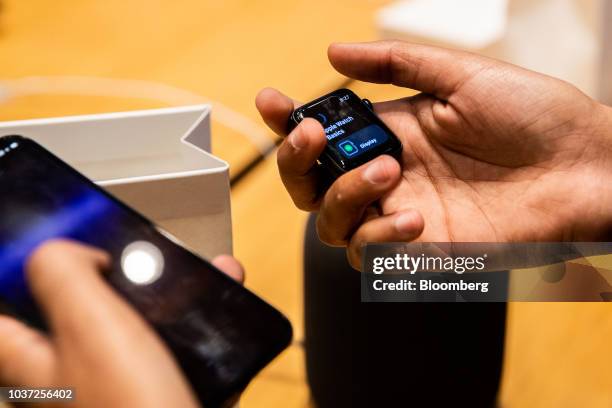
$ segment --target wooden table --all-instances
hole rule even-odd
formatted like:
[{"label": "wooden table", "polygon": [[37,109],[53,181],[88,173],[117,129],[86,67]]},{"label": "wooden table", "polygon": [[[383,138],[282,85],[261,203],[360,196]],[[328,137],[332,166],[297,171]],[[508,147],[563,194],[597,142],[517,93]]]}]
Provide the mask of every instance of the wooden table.
[{"label": "wooden table", "polygon": [[[387,1],[379,0],[294,1],[264,0],[255,2],[231,0],[214,2],[199,0],[169,1],[3,0],[0,16],[0,80],[9,80],[0,86],[0,120],[16,119],[149,108],[209,100],[247,120],[262,126],[252,102],[258,89],[272,85],[299,99],[307,100],[337,86],[344,80],[330,68],[325,54],[328,43],[339,40],[366,40],[376,38],[372,12]],[[503,407],[612,407],[612,361],[610,347],[612,336],[612,310],[606,304],[523,304],[511,304],[502,397]],[[296,329],[296,343],[254,381],[243,398],[241,407],[308,407],[309,397],[305,381],[302,345],[302,236],[306,215],[295,209],[280,183],[274,159],[272,155],[243,179],[233,190],[235,252],[247,268],[247,285],[289,315]],[[244,168],[257,155],[258,149],[242,134],[228,127],[226,122],[213,122],[213,151],[230,162],[234,174]],[[355,84],[356,91],[376,101],[406,95],[403,90],[387,86]],[[108,86],[98,80],[79,82],[77,77],[136,80]],[[17,79],[33,76],[56,77],[39,81]]]}]

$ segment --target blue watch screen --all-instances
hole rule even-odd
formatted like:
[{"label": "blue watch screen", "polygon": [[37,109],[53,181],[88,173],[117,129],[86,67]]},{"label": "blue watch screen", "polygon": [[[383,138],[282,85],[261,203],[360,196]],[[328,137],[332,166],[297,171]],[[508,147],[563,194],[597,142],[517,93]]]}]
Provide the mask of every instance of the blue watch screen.
[{"label": "blue watch screen", "polygon": [[362,103],[354,94],[347,93],[330,97],[310,107],[303,112],[305,117],[311,117],[317,120],[323,125],[328,142],[343,158],[350,159],[356,158],[389,140],[389,134],[380,126],[367,116],[373,115]]}]

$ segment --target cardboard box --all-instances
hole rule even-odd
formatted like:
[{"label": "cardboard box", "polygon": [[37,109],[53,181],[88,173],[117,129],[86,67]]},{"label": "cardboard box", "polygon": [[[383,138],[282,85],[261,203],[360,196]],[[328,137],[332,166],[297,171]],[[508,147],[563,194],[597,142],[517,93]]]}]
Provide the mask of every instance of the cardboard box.
[{"label": "cardboard box", "polygon": [[228,163],[211,155],[210,128],[211,109],[208,104],[173,108],[6,122],[0,122],[0,135],[19,134],[33,139],[58,156],[114,195],[174,235],[202,256],[209,258],[221,253],[232,253],[232,236]]}]

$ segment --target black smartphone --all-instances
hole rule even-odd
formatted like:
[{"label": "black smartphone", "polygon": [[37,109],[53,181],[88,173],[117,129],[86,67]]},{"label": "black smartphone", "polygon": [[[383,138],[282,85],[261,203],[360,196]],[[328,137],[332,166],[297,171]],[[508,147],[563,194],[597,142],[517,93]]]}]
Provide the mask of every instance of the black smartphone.
[{"label": "black smartphone", "polygon": [[328,141],[327,145],[318,161],[326,168],[332,177],[337,177],[383,154],[387,154],[399,159],[402,151],[402,143],[397,137],[374,112],[372,104],[366,99],[362,99],[353,92],[347,89],[339,89],[303,105],[292,112],[289,122],[289,131],[293,130],[305,117],[314,118],[322,124]]},{"label": "black smartphone", "polygon": [[103,249],[112,255],[112,267],[105,276],[111,286],[123,296],[150,324],[163,339],[171,350],[204,406],[209,407],[225,406],[236,398],[254,376],[290,343],[292,336],[291,325],[282,314],[210,264],[182,246],[175,239],[138,213],[119,201],[32,140],[19,136],[0,137],[0,301],[4,310],[44,330],[45,323],[28,289],[24,273],[24,265],[32,251],[44,241],[55,238],[71,239]]}]

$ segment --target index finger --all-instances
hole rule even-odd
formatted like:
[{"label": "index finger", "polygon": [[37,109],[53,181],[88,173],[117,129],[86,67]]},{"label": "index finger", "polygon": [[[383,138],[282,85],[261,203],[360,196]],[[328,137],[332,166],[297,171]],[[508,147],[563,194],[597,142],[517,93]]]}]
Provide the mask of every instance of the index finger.
[{"label": "index finger", "polygon": [[87,346],[95,344],[100,345],[113,342],[112,338],[120,334],[141,333],[146,326],[144,321],[100,276],[101,272],[110,266],[110,256],[103,251],[69,241],[55,240],[44,244],[31,255],[27,264],[28,281],[33,295],[43,312],[55,337],[61,342],[65,340],[66,344]]},{"label": "index finger", "polygon": [[499,62],[491,59],[467,52],[454,50],[399,41],[379,41],[364,43],[339,43],[331,44],[328,50],[328,56],[331,63],[337,71],[349,77],[360,80],[377,83],[390,83],[400,86],[415,89],[435,96],[441,99],[446,99],[455,92],[468,80],[485,67]]},{"label": "index finger", "polygon": [[243,284],[245,279],[245,272],[242,264],[230,255],[219,255],[212,260],[212,264],[226,274],[238,282]]},{"label": "index finger", "polygon": [[283,137],[287,135],[288,123],[291,113],[302,104],[292,99],[275,89],[271,88],[264,88],[257,94],[255,102],[256,106],[266,124],[277,134]]},{"label": "index finger", "polygon": [[281,178],[286,188],[297,207],[306,211],[316,210],[319,206],[324,178],[321,169],[317,164],[317,160],[325,148],[327,141],[323,128],[319,122],[311,118],[306,118],[292,131],[288,138],[284,140],[278,150],[277,161]]}]

